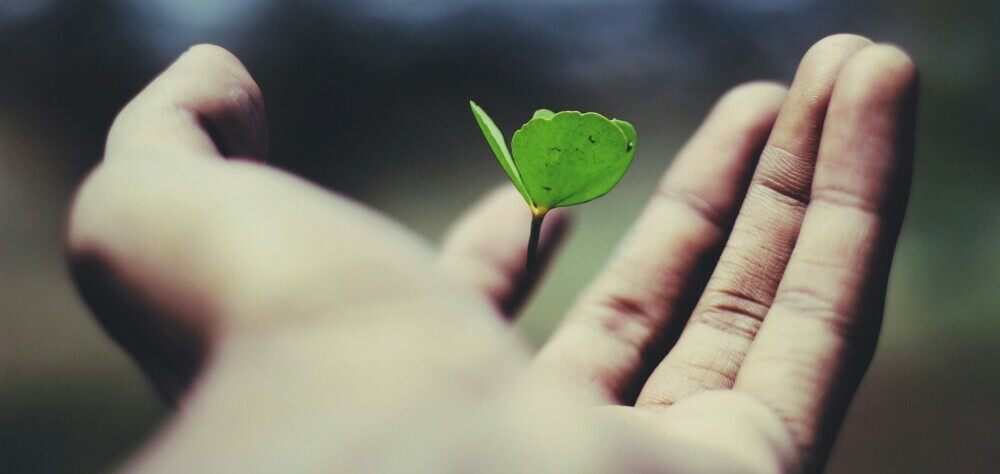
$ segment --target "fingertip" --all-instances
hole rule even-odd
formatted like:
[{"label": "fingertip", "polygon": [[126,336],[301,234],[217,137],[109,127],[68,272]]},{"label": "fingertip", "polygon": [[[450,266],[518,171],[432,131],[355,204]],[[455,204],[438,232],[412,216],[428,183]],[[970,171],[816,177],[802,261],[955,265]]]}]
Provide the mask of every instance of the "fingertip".
[{"label": "fingertip", "polygon": [[784,85],[777,82],[761,80],[746,83],[736,86],[720,98],[713,110],[712,115],[722,118],[737,129],[755,132],[764,125],[770,127],[788,96],[788,88]]},{"label": "fingertip", "polygon": [[786,85],[776,81],[762,80],[758,80],[741,84],[729,90],[719,101],[720,106],[736,110],[744,108],[752,105],[774,103],[779,105],[787,97],[788,89]]},{"label": "fingertip", "polygon": [[192,46],[187,50],[175,61],[174,65],[187,64],[210,71],[225,72],[230,82],[240,86],[262,111],[263,107],[262,94],[258,85],[253,79],[245,65],[234,53],[218,45],[204,43]]},{"label": "fingertip", "polygon": [[571,230],[573,222],[573,214],[571,210],[567,208],[559,208],[549,211],[543,228],[541,237],[542,241],[542,245],[549,245],[546,240],[557,239],[561,240],[567,232]]},{"label": "fingertip", "polygon": [[839,58],[845,54],[852,54],[874,44],[872,40],[864,36],[847,33],[841,33],[828,36],[818,41],[811,46],[804,55],[801,64],[806,64],[813,65],[827,62],[832,58]]},{"label": "fingertip", "polygon": [[821,50],[827,48],[835,48],[842,47],[846,45],[852,45],[865,46],[873,44],[873,41],[865,36],[853,33],[838,33],[829,35],[818,41],[809,50]]},{"label": "fingertip", "polygon": [[209,57],[224,58],[229,61],[239,62],[238,58],[231,52],[225,48],[214,44],[206,43],[201,43],[190,46],[185,52],[180,55],[180,58],[190,58]]},{"label": "fingertip", "polygon": [[897,101],[916,88],[918,80],[918,69],[913,59],[899,47],[888,44],[877,44],[860,51],[843,68],[838,79],[838,93],[856,100],[878,99],[888,101]]},{"label": "fingertip", "polygon": [[149,153],[172,155],[187,153],[197,153],[204,156],[241,156],[259,160],[266,159],[268,138],[264,101],[259,87],[239,59],[226,49],[213,45],[204,44],[191,47],[137,95],[117,116],[111,128],[105,151],[105,158]]},{"label": "fingertip", "polygon": [[852,34],[838,34],[824,38],[813,45],[805,54],[798,67],[792,88],[799,91],[798,95],[814,109],[818,110],[824,108],[828,102],[831,88],[843,66],[852,56],[874,44],[869,38]]},{"label": "fingertip", "polygon": [[857,197],[857,205],[890,219],[894,227],[899,225],[904,214],[914,159],[913,152],[918,74],[916,64],[909,55],[896,46],[880,44],[869,47],[855,55],[844,67],[837,80],[824,132],[824,141],[817,167],[814,191],[815,196],[834,197],[845,194]]},{"label": "fingertip", "polygon": [[[538,279],[540,272],[530,273],[525,270],[526,251],[532,214],[520,193],[508,182],[491,190],[476,204],[461,217],[448,233],[442,244],[441,264],[448,273],[470,284],[496,305],[507,317],[511,317],[526,300]],[[551,211],[545,217],[539,242],[538,255],[539,266],[543,269],[551,260],[569,228],[570,216],[568,210],[559,208]]]}]

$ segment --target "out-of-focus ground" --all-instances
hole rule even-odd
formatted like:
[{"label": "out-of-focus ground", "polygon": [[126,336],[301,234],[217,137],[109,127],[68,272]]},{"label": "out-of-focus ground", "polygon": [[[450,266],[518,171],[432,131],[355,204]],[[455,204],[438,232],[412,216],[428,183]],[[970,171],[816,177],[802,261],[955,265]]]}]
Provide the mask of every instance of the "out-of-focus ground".
[{"label": "out-of-focus ground", "polygon": [[101,332],[75,293],[61,258],[62,219],[74,187],[100,157],[104,135],[116,111],[163,67],[191,44],[214,41],[240,55],[265,92],[271,131],[271,163],[371,204],[434,240],[473,199],[504,179],[466,107],[470,97],[485,107],[509,134],[537,108],[593,110],[632,121],[641,141],[634,167],[610,196],[577,209],[576,233],[518,326],[532,342],[543,341],[580,288],[594,275],[639,209],[661,172],[717,96],[739,82],[762,78],[787,82],[808,45],[828,34],[848,31],[903,45],[916,59],[923,71],[917,163],[909,213],[894,267],[882,340],[873,365],[855,401],[829,465],[830,472],[1000,472],[1000,188],[1000,93],[1000,3],[987,0],[948,2],[888,0],[789,1],[431,0],[296,0],[3,0],[0,4],[0,472],[92,472],[108,469],[148,437],[167,412],[130,360]]}]

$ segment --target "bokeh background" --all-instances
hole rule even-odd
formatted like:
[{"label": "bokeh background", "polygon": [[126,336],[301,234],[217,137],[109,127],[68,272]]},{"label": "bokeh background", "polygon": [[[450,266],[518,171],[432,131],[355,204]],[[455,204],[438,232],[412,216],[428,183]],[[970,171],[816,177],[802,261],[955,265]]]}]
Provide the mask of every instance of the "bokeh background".
[{"label": "bokeh background", "polygon": [[365,201],[435,241],[453,218],[489,188],[505,180],[474,122],[466,102],[475,98],[509,135],[537,108],[593,110],[632,121],[642,141],[634,166],[610,196],[577,209],[575,235],[518,326],[531,342],[543,342],[575,294],[599,268],[674,154],[721,92],[743,81],[763,78],[787,82],[804,50],[828,33],[854,32],[903,45],[923,70],[917,164],[910,209],[894,267],[883,335],[875,361],[854,403],[828,468],[830,472],[1000,472],[1000,164],[1000,93],[1000,2],[908,0],[761,1],[719,0],[0,0],[0,472],[92,472],[110,469],[154,431],[168,412],[131,362],[94,323],[68,280],[59,245],[64,213],[75,187],[100,157],[105,134],[116,111],[161,69],[193,43],[210,42],[228,47],[243,60],[264,91],[271,128],[270,163]]}]

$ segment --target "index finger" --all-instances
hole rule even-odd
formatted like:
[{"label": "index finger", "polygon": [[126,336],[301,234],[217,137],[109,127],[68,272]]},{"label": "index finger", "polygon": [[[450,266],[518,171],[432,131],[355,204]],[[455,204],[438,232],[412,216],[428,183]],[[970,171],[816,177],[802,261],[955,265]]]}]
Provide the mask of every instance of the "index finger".
[{"label": "index finger", "polygon": [[125,155],[133,156],[137,154],[170,157],[186,155],[199,155],[223,157],[233,156],[264,160],[267,152],[267,128],[261,91],[239,60],[225,49],[210,45],[197,45],[188,50],[132,100],[117,116],[110,130],[105,151],[105,159],[111,161]]}]

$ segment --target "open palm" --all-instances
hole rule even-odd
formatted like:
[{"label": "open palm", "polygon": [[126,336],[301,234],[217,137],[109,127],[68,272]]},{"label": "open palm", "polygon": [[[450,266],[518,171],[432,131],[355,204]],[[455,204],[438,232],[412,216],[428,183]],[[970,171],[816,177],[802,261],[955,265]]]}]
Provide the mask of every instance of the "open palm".
[{"label": "open palm", "polygon": [[[238,60],[217,47],[192,48],[122,111],[109,134],[105,158],[80,189],[69,220],[68,247],[73,272],[85,298],[110,333],[129,351],[178,410],[156,439],[127,464],[128,470],[174,472],[568,472],[807,471],[822,468],[850,400],[874,352],[893,250],[903,216],[911,167],[916,80],[913,63],[899,50],[850,35],[825,38],[806,54],[790,89],[764,82],[742,86],[725,95],[677,158],[613,258],[575,304],[559,330],[534,359],[503,322],[517,311],[537,277],[523,270],[528,222],[523,202],[511,186],[492,193],[457,223],[439,252],[397,225],[342,197],[265,166],[266,128],[261,94]],[[542,261],[549,260],[567,225],[566,213],[551,214],[541,244]]]}]

